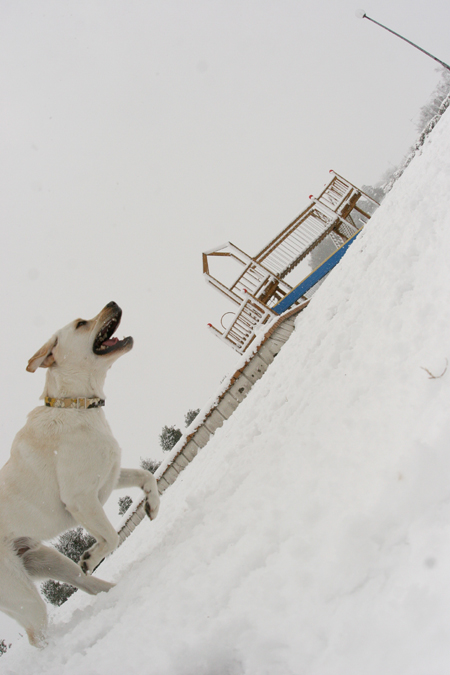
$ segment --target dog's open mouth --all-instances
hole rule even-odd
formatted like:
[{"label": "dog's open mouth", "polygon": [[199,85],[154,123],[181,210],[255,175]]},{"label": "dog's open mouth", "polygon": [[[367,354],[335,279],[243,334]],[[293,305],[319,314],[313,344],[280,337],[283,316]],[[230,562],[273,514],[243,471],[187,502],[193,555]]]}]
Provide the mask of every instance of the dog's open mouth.
[{"label": "dog's open mouth", "polygon": [[113,336],[120,323],[122,313],[119,307],[116,305],[116,310],[114,314],[104,322],[101,328],[97,334],[93,344],[93,352],[97,355],[105,355],[126,348],[131,348],[133,344],[133,337],[127,337],[120,340],[116,337]]}]

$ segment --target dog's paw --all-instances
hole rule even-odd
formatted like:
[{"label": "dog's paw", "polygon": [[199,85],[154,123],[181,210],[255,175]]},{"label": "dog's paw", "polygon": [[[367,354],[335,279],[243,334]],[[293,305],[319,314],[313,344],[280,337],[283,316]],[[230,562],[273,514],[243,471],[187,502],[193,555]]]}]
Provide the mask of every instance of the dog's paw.
[{"label": "dog's paw", "polygon": [[43,649],[48,646],[48,638],[45,630],[36,630],[31,628],[26,630],[27,634],[30,645],[39,649]]},{"label": "dog's paw", "polygon": [[147,471],[145,471],[147,478],[142,486],[142,488],[145,494],[145,502],[144,506],[146,514],[151,520],[155,519],[158,513],[160,504],[160,497],[157,482],[153,474]]},{"label": "dog's paw", "polygon": [[152,490],[152,492],[146,495],[145,503],[144,505],[145,511],[148,517],[152,520],[156,518],[159,510],[160,502],[159,494],[155,494]]},{"label": "dog's paw", "polygon": [[86,575],[91,574],[94,568],[93,560],[92,558],[91,549],[89,549],[83,553],[78,563],[82,570]]}]

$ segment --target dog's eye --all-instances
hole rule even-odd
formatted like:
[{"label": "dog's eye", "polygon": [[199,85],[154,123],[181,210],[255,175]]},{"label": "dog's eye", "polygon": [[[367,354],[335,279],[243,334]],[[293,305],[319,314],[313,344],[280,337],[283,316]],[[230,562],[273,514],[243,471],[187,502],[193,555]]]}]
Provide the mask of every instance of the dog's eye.
[{"label": "dog's eye", "polygon": [[87,324],[87,321],[83,320],[82,320],[78,321],[78,322],[76,326],[76,329],[78,329],[78,328]]}]

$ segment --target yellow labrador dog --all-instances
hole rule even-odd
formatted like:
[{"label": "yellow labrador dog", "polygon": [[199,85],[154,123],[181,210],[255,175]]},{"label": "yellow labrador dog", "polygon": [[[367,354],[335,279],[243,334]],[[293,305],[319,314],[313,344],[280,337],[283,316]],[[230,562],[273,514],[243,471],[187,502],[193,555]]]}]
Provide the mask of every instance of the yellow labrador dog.
[{"label": "yellow labrador dog", "polygon": [[[119,537],[105,514],[103,505],[114,488],[141,487],[146,496],[146,511],[151,520],[157,516],[159,505],[159,495],[155,477],[144,469],[120,469],[121,452],[103,413],[104,397],[103,387],[107,371],[119,357],[132,349],[133,339],[129,337],[119,340],[113,335],[119,324],[122,312],[116,303],[111,302],[92,320],[77,319],[58,331],[29,361],[27,370],[34,373],[38,367],[47,368],[46,381],[43,397],[46,404],[36,408],[29,414],[26,425],[19,431],[13,443],[10,459],[0,472],[0,608],[24,627],[33,646],[44,646],[47,628],[46,607],[32,580],[47,578],[69,583],[91,594],[109,590],[114,585],[90,575],[101,560],[116,548]],[[67,529],[80,524],[95,537],[96,543],[84,553],[78,565],[52,548],[43,545],[40,541],[51,539]]]}]

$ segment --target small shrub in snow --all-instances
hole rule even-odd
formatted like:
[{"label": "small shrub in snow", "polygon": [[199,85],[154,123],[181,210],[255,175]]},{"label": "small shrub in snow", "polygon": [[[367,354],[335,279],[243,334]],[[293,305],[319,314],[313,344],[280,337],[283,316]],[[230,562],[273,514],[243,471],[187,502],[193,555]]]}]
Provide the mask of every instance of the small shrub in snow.
[{"label": "small shrub in snow", "polygon": [[78,562],[81,556],[84,552],[86,550],[96,542],[95,538],[87,532],[81,527],[75,528],[77,529],[67,531],[60,536],[57,544],[55,544],[55,548],[75,562]]},{"label": "small shrub in snow", "polygon": [[160,444],[164,452],[170,451],[176,444],[181,437],[182,433],[180,429],[174,426],[164,426],[161,433],[159,437],[160,440]]},{"label": "small shrub in snow", "polygon": [[200,408],[195,410],[189,410],[185,415],[185,426],[189,428],[190,425],[200,412]]},{"label": "small shrub in snow", "polygon": [[140,464],[142,468],[149,471],[153,474],[155,473],[159,466],[160,466],[161,462],[159,462],[150,458],[145,459],[141,458]]},{"label": "small shrub in snow", "polygon": [[4,639],[0,640],[0,656],[2,656],[11,646],[11,644],[7,645]]},{"label": "small shrub in snow", "polygon": [[415,144],[410,150],[408,154],[399,167],[390,173],[383,188],[384,192],[388,193],[420,150],[423,145],[445,111],[450,105],[450,72],[443,68],[441,75],[441,79],[427,104],[422,107],[418,127],[421,132],[419,137]]},{"label": "small shrub in snow", "polygon": [[127,495],[123,497],[120,497],[118,501],[119,509],[119,514],[120,516],[124,515],[131,505],[132,504],[132,500],[130,496]]},{"label": "small shrub in snow", "polygon": [[71,585],[52,580],[47,580],[41,584],[41,591],[48,602],[56,606],[61,606],[77,589]]}]

